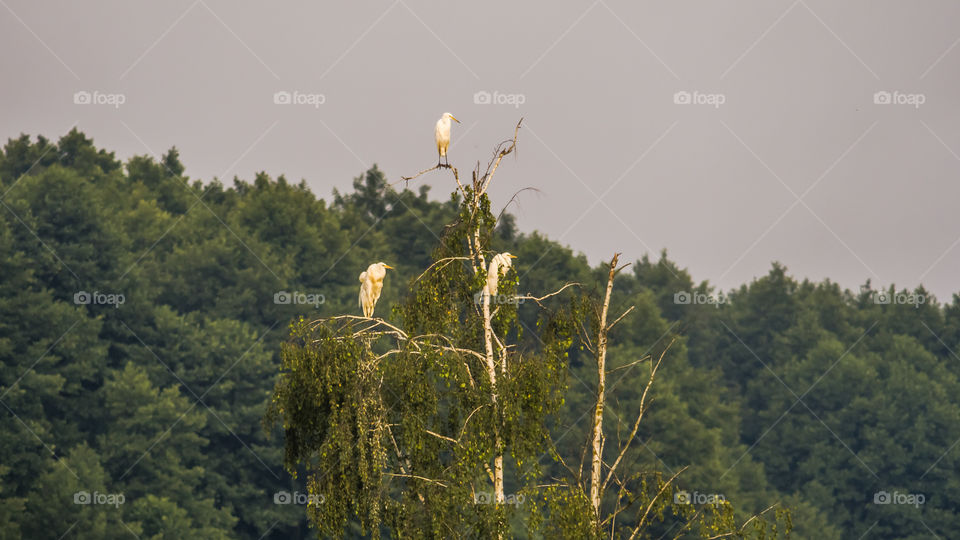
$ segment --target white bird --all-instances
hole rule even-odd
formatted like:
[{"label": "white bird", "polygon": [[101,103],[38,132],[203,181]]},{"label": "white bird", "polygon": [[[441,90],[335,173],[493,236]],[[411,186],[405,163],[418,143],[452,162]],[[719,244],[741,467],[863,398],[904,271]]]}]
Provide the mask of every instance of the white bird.
[{"label": "white bird", "polygon": [[505,274],[508,269],[512,266],[512,259],[518,258],[508,252],[504,252],[496,255],[492,258],[489,267],[487,277],[486,290],[491,297],[497,295],[498,283],[499,277]]},{"label": "white bird", "polygon": [[359,294],[359,304],[363,311],[364,317],[372,317],[375,305],[380,296],[383,284],[383,280],[386,274],[386,269],[392,269],[394,268],[382,262],[369,265],[366,271],[359,274],[359,281],[362,283]]},{"label": "white bird", "polygon": [[451,119],[460,123],[450,112],[445,112],[437,122],[435,128],[435,137],[438,153],[438,167],[441,166],[440,160],[443,159],[446,161],[446,166],[449,167],[449,162],[447,159],[447,150],[449,146],[451,138]]}]

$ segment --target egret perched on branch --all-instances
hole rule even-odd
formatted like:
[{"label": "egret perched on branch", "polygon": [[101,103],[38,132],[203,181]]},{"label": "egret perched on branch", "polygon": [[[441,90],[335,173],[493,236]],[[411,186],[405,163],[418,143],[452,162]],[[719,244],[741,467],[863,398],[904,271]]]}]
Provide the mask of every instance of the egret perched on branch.
[{"label": "egret perched on branch", "polygon": [[449,146],[451,138],[451,119],[460,123],[450,112],[445,112],[437,122],[435,128],[435,139],[439,156],[438,157],[438,167],[441,166],[440,160],[443,159],[446,161],[446,166],[449,167],[449,162],[447,159],[447,150]]},{"label": "egret perched on branch", "polygon": [[499,277],[504,274],[512,265],[512,259],[518,258],[508,252],[504,252],[496,255],[492,258],[489,267],[487,277],[486,290],[491,297],[497,295],[498,283]]},{"label": "egret perched on branch", "polygon": [[383,280],[386,274],[386,269],[392,269],[394,268],[382,262],[369,265],[366,271],[361,273],[358,280],[362,283],[359,294],[359,303],[365,317],[372,317],[375,305],[380,296],[383,284]]}]

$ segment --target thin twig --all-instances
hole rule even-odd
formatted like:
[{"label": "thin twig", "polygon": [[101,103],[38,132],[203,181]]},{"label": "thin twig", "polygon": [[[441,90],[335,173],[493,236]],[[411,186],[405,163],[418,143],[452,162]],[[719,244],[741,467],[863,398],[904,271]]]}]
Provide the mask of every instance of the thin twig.
[{"label": "thin twig", "polygon": [[705,540],[713,540],[721,538],[724,538],[736,535],[741,534],[750,522],[764,514],[780,504],[781,503],[777,502],[760,512],[755,514],[743,523],[740,528],[736,531],[726,533],[710,537]]},{"label": "thin twig", "polygon": [[630,446],[639,428],[640,423],[647,408],[645,405],[647,395],[654,381],[657,370],[661,364],[665,355],[676,340],[676,337],[668,345],[660,356],[656,364],[652,366],[649,378],[640,400],[640,410],[630,435],[626,441],[615,461],[608,472],[608,474],[602,485],[601,491],[605,490],[614,472],[619,465]]},{"label": "thin twig", "polygon": [[641,519],[629,538],[631,540],[635,538],[644,524],[649,513],[657,500],[676,478],[686,470],[690,466],[685,466],[676,473],[659,489],[657,493],[650,502],[645,510]]},{"label": "thin twig", "polygon": [[433,263],[419,276],[414,280],[414,282],[418,281],[424,277],[433,267],[440,263],[444,263],[441,267],[444,267],[451,262],[455,260],[471,260],[471,257],[448,257],[437,260]]},{"label": "thin twig", "polygon": [[608,325],[607,329],[608,331],[612,329],[615,325],[635,308],[635,306],[631,306],[627,310],[610,324]]},{"label": "thin twig", "polygon": [[449,486],[440,481],[416,475],[408,474],[384,473],[382,473],[386,476],[396,477],[409,478],[416,479],[432,483],[439,485],[445,488]]}]

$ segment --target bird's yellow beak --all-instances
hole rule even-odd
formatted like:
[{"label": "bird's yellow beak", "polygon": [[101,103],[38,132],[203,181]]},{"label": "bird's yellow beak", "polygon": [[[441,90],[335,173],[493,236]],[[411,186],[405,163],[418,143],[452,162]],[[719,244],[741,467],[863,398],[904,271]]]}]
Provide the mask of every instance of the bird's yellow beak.
[{"label": "bird's yellow beak", "polygon": [[389,269],[393,269],[395,268],[386,264],[384,264],[384,267]]},{"label": "bird's yellow beak", "polygon": [[514,259],[519,257],[516,256],[511,254],[510,256],[509,254],[509,257]]},{"label": "bird's yellow beak", "polygon": [[457,122],[458,123],[462,123],[452,115],[451,114],[451,119]]}]

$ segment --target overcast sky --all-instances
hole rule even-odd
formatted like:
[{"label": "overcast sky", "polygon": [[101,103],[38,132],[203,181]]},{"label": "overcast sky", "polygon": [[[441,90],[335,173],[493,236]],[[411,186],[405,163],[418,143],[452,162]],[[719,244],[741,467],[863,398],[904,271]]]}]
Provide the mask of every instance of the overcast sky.
[{"label": "overcast sky", "polygon": [[[234,2],[225,0],[44,2],[0,0],[0,70],[3,74],[0,133],[3,140],[23,133],[58,138],[74,125],[123,159],[141,153],[159,155],[175,144],[191,178],[251,179],[257,170],[305,181],[325,198],[376,162],[393,181],[434,164],[433,123],[447,110],[463,122],[454,127],[450,160],[463,171],[488,158],[495,143],[510,136],[519,117],[525,117],[517,156],[503,163],[492,190],[495,205],[503,205],[520,188],[531,187],[512,208],[523,231],[539,230],[597,262],[620,250],[629,261],[666,248],[674,261],[725,290],[766,273],[774,260],[784,263],[797,278],[830,279],[855,290],[865,280],[911,288],[922,282],[943,301],[960,289],[956,278],[960,255],[960,115],[960,3],[883,1],[623,2],[426,2],[411,0],[360,2]],[[446,198],[452,187],[448,173],[433,173],[416,181],[432,185],[434,198]],[[303,103],[275,104],[276,92],[287,92]]]}]

